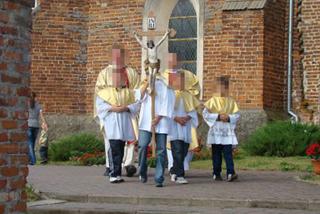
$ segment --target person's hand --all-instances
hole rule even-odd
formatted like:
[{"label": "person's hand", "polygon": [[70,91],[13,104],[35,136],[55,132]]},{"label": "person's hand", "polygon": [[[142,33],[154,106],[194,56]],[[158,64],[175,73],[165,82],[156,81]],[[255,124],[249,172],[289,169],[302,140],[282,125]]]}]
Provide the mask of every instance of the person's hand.
[{"label": "person's hand", "polygon": [[153,118],[152,125],[152,127],[156,127],[159,123],[162,118],[162,116],[156,116],[154,120]]},{"label": "person's hand", "polygon": [[135,31],[132,32],[134,33],[132,34],[137,35],[137,32]]},{"label": "person's hand", "polygon": [[42,123],[41,128],[45,131],[47,132],[48,131],[48,127],[47,123],[43,122],[45,123]]},{"label": "person's hand", "polygon": [[176,117],[178,116],[174,117],[174,121],[179,124],[183,126],[185,125],[185,122],[182,117]]},{"label": "person's hand", "polygon": [[192,152],[197,153],[201,152],[202,148],[202,145],[200,145],[192,150],[194,151]]},{"label": "person's hand", "polygon": [[171,31],[171,29],[167,29],[166,34],[169,34]]},{"label": "person's hand", "polygon": [[239,152],[238,148],[234,147],[236,148],[232,148],[232,153],[233,157],[236,157],[237,156]]},{"label": "person's hand", "polygon": [[120,113],[129,111],[129,108],[125,106],[112,106],[111,111],[113,112]]},{"label": "person's hand", "polygon": [[229,120],[229,118],[228,114],[220,114],[220,120],[223,122],[228,122]]},{"label": "person's hand", "polygon": [[184,117],[175,117],[174,120],[176,122],[183,126],[185,126],[187,123],[191,118],[190,116],[186,116]]}]

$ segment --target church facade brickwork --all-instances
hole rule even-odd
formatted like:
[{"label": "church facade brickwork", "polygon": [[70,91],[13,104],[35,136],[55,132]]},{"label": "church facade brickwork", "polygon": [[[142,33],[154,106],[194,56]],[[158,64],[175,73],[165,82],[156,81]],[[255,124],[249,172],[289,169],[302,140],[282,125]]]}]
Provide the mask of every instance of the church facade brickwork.
[{"label": "church facade brickwork", "polygon": [[[150,0],[115,0],[111,1],[97,0],[69,0],[65,1],[57,0],[41,0],[39,6],[34,10],[32,40],[32,69],[31,88],[38,93],[45,112],[56,121],[57,117],[65,115],[69,118],[91,117],[93,107],[93,91],[96,78],[100,70],[107,66],[110,59],[110,49],[114,43],[119,43],[127,49],[130,57],[129,65],[141,72],[143,51],[135,40],[132,31],[142,30],[149,9],[155,8],[156,17],[162,30],[167,27],[172,9],[178,0],[171,1],[165,0],[160,1]],[[267,112],[279,112],[286,116],[287,98],[287,78],[288,16],[289,0],[261,0],[252,5],[250,1],[242,0],[191,0],[197,14],[198,44],[197,58],[198,62],[197,72],[203,88],[203,100],[207,100],[212,94],[212,84],[215,77],[228,74],[231,78],[230,94],[239,104],[242,111]],[[320,8],[320,2],[309,0],[295,1],[293,41],[293,109],[303,121],[319,123],[320,101],[319,84],[320,67],[319,26],[320,18],[315,11]],[[167,52],[166,44],[161,52]]]}]

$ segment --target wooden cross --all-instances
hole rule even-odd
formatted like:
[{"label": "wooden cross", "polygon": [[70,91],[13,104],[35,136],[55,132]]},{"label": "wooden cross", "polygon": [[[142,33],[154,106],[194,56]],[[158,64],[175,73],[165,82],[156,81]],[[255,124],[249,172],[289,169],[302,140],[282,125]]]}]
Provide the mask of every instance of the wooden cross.
[{"label": "wooden cross", "polygon": [[[166,35],[167,31],[157,31],[155,30],[157,26],[156,25],[156,18],[153,12],[151,11],[148,16],[147,22],[147,26],[148,30],[146,31],[141,31],[136,33],[143,37],[154,37]],[[155,127],[152,127],[152,137],[151,141],[152,149],[152,157],[155,157],[156,144],[155,133]],[[151,106],[152,118],[152,122],[155,118],[155,95],[154,90],[152,90],[151,97]],[[174,29],[170,29],[169,37],[173,37],[176,35],[176,31]],[[142,41],[138,42],[141,43],[141,42]]]}]

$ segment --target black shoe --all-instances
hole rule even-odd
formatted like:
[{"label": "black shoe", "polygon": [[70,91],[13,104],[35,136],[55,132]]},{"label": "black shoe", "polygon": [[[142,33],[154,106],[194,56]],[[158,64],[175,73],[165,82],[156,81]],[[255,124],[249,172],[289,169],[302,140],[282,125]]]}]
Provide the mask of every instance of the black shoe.
[{"label": "black shoe", "polygon": [[156,183],[156,185],[155,186],[160,188],[164,186],[163,185],[162,183]]},{"label": "black shoe", "polygon": [[118,180],[117,177],[110,177],[109,179],[110,183],[115,184],[120,182]]},{"label": "black shoe", "polygon": [[43,161],[41,161],[40,164],[45,165],[49,162],[46,160]]},{"label": "black shoe", "polygon": [[139,179],[141,183],[146,183],[147,181],[147,177],[139,176]]},{"label": "black shoe", "polygon": [[133,177],[134,175],[137,171],[136,167],[132,165],[128,165],[130,166],[125,166],[126,174],[127,177]]},{"label": "black shoe", "polygon": [[106,168],[106,170],[103,175],[104,176],[109,176],[110,172],[110,170],[107,166]]},{"label": "black shoe", "polygon": [[222,175],[213,175],[213,180],[216,181],[222,181],[223,180],[221,176]]},{"label": "black shoe", "polygon": [[117,176],[117,183],[121,183],[126,181],[120,176]]},{"label": "black shoe", "polygon": [[234,173],[235,174],[228,174],[227,177],[227,181],[230,182],[231,182],[237,179],[238,177],[238,175]]}]

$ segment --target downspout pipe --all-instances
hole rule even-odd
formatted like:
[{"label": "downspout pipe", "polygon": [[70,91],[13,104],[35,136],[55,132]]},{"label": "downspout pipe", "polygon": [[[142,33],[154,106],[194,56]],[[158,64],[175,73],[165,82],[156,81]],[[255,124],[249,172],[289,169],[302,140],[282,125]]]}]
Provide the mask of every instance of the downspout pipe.
[{"label": "downspout pipe", "polygon": [[289,5],[289,11],[288,30],[288,59],[287,82],[287,113],[291,116],[291,120],[295,122],[298,122],[298,116],[292,110],[292,45],[293,41],[292,37],[293,21],[293,20],[294,0],[290,0]]}]

